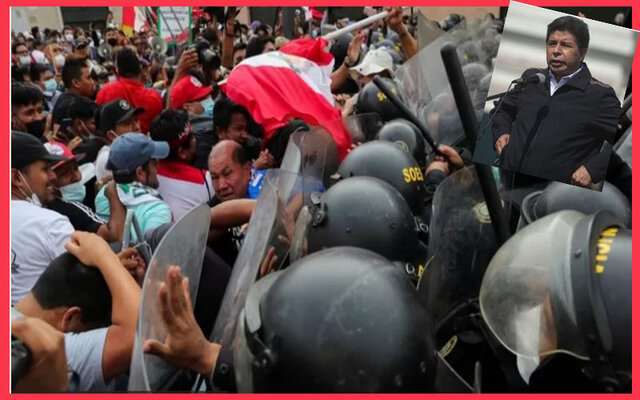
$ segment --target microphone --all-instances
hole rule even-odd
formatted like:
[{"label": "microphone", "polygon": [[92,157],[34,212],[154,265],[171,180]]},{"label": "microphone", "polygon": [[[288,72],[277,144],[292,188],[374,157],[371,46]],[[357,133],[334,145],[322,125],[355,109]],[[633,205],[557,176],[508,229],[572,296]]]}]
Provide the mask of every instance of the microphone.
[{"label": "microphone", "polygon": [[536,84],[540,83],[544,84],[546,80],[546,78],[544,74],[540,73],[536,73],[535,75],[530,76],[526,78],[521,78],[511,81],[517,85],[515,86],[521,86],[521,87],[525,86],[529,84]]}]

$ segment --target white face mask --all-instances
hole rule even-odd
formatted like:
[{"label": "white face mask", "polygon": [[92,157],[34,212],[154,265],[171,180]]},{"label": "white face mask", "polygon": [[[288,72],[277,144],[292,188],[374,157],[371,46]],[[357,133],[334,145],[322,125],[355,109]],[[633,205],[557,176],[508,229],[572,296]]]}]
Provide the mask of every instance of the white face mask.
[{"label": "white face mask", "polygon": [[64,66],[65,62],[65,57],[63,54],[59,54],[55,56],[55,62],[57,67],[61,68]]},{"label": "white face mask", "polygon": [[73,42],[73,35],[68,33],[64,35],[66,41],[69,42]]},{"label": "white face mask", "polygon": [[26,185],[31,193],[31,195],[30,196],[23,193],[26,197],[26,199],[25,200],[38,207],[42,207],[42,204],[40,200],[36,194],[34,193],[23,174],[19,171],[21,177],[23,181]]},{"label": "white face mask", "polygon": [[20,56],[20,61],[22,65],[27,65],[31,64],[31,57],[29,56]]},{"label": "white face mask", "polygon": [[114,75],[109,75],[108,77],[108,81],[111,82],[115,82],[117,79],[118,78]]}]

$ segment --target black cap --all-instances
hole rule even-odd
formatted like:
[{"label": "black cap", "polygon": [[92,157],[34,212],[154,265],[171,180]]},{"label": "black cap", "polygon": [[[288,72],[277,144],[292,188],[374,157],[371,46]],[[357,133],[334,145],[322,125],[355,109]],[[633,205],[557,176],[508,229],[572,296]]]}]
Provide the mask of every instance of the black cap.
[{"label": "black cap", "polygon": [[139,115],[145,111],[144,108],[139,108],[141,107],[133,108],[125,99],[117,99],[102,105],[98,121],[99,119],[99,128],[101,132],[105,132],[111,129],[114,129],[116,124],[125,121],[135,115]]},{"label": "black cap", "polygon": [[49,153],[41,141],[31,134],[17,131],[12,131],[11,136],[11,168],[22,168],[31,164],[39,160],[43,160],[53,162],[67,160],[66,157]]}]

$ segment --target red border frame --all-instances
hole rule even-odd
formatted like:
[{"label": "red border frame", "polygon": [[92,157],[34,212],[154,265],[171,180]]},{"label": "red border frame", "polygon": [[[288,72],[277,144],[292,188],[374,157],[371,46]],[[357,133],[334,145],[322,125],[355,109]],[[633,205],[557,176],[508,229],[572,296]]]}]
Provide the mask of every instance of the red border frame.
[{"label": "red border frame", "polygon": [[[0,281],[0,291],[5,297],[1,304],[10,305],[10,292],[9,288],[10,276],[10,253],[9,249],[10,239],[10,202],[10,179],[9,175],[10,141],[7,133],[2,140],[0,155],[0,169],[6,172],[0,174],[1,195],[3,199],[0,217],[2,224],[0,246],[0,254],[6,254],[5,273],[8,279]],[[331,398],[343,399],[404,398],[423,398],[427,396],[452,399],[458,399],[484,396],[493,398],[512,399],[516,397],[543,397],[539,395],[515,395],[511,394],[489,395],[426,395],[331,395]],[[9,376],[10,360],[9,344],[1,352],[4,367],[0,385],[3,396],[19,399],[66,398],[69,394],[10,394]],[[10,83],[10,6],[31,6],[35,4],[24,1],[10,1],[1,11],[2,24],[7,35],[7,47],[0,62],[1,76],[5,76],[5,82]],[[406,2],[414,6],[508,6],[508,1],[482,0],[457,0],[452,3],[444,0]],[[603,0],[541,0],[522,2],[538,6],[578,6],[582,7],[595,6],[612,6]],[[372,1],[350,0],[346,5],[344,0],[318,2],[313,0],[306,2],[285,0],[275,2],[282,6],[318,5],[323,6],[363,6],[372,5]],[[222,398],[243,398],[256,397],[278,399],[298,399],[301,395],[241,395],[193,394],[199,396]],[[181,397],[186,394],[117,394],[118,398],[132,398],[165,399]],[[10,132],[10,114],[9,87],[6,95],[0,97],[1,116]],[[0,307],[0,320],[7,322],[0,336],[0,343],[9,343],[9,306]],[[272,6],[274,2],[265,0],[221,1],[216,5],[232,5]],[[633,311],[632,338],[638,336],[639,295],[633,293]],[[556,397],[566,399],[600,399],[612,397],[604,394],[582,395],[572,394],[570,395],[542,395],[546,398]],[[86,1],[41,1],[36,2],[41,6],[87,6]],[[159,1],[137,1],[135,5],[151,5],[155,6],[166,5],[193,5],[195,2],[157,0]],[[634,90],[639,93],[638,83],[640,79],[640,70],[637,57],[635,56],[632,71],[636,78],[633,83]],[[633,355],[632,371],[639,371],[638,347],[634,346],[632,351]],[[634,226],[639,226],[637,204],[640,200],[637,195],[632,205]],[[111,399],[114,394],[81,394],[75,396],[90,397],[94,399]],[[640,16],[636,10],[632,10],[633,29],[640,30]],[[633,6],[635,2],[630,0],[616,1],[615,6]],[[90,6],[113,6],[113,2],[95,1]],[[633,177],[633,192],[638,185],[639,173]],[[325,398],[329,395],[304,395],[305,398]],[[638,287],[638,274],[634,274],[633,287]],[[631,398],[632,395],[617,395],[615,399]],[[633,159],[640,151],[640,146],[633,149]],[[637,380],[633,384],[633,393],[638,393]],[[637,257],[633,257],[633,266],[640,264]],[[634,248],[637,240],[633,239]]]}]

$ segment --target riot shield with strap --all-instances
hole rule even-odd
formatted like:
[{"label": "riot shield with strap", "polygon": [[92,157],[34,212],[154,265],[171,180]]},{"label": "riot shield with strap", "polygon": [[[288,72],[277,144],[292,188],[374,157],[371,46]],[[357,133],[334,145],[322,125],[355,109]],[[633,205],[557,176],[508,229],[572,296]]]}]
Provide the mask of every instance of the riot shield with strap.
[{"label": "riot shield with strap", "polygon": [[339,123],[343,123],[345,127],[351,135],[353,143],[364,143],[375,139],[375,135],[383,125],[383,123],[378,113],[364,113],[342,118],[344,119],[328,122],[332,124]]},{"label": "riot shield with strap", "polygon": [[193,209],[186,214],[169,229],[155,250],[148,265],[142,289],[137,330],[130,368],[130,375],[128,387],[128,391],[167,391],[175,376],[180,370],[172,366],[157,356],[144,353],[142,349],[144,341],[148,339],[155,339],[164,343],[167,334],[166,327],[162,318],[159,304],[158,291],[161,283],[166,282],[168,267],[175,265],[180,266],[182,275],[189,278],[189,287],[191,299],[196,299],[210,222],[210,208],[204,204]]},{"label": "riot shield with strap", "polygon": [[[433,210],[429,228],[429,260],[418,284],[418,294],[435,322],[436,344],[442,357],[452,364],[441,370],[443,380],[437,379],[444,391],[457,391],[469,386],[468,382],[480,383],[489,391],[500,391],[507,387],[511,390],[522,390],[517,373],[512,364],[512,357],[505,357],[504,351],[489,337],[479,315],[478,299],[481,283],[487,267],[499,246],[475,167],[469,166],[450,175],[437,187],[432,204]],[[482,365],[484,373],[480,380],[475,382],[473,366],[478,362]],[[507,199],[510,192],[500,191],[500,198]],[[501,200],[502,206],[508,209],[509,200]]]},{"label": "riot shield with strap", "polygon": [[323,191],[330,182],[330,177],[338,167],[338,155],[336,146],[327,130],[321,127],[313,127],[309,132],[296,132],[291,136],[280,168],[268,171],[262,189],[251,217],[245,239],[236,261],[211,335],[210,340],[228,348],[232,345],[237,318],[244,305],[247,293],[252,284],[268,270],[276,270],[285,266],[291,258],[291,243],[295,240],[297,227],[305,228],[306,223],[297,223],[300,216],[308,215],[304,209],[311,202],[310,195],[314,192]]},{"label": "riot shield with strap", "polygon": [[486,204],[474,167],[467,167],[452,174],[439,185],[435,192],[432,204],[433,210],[429,230],[429,261],[419,283],[418,288],[430,314],[438,327],[444,316],[458,305],[469,299],[477,297],[484,272],[493,254],[497,251],[498,245]]}]

